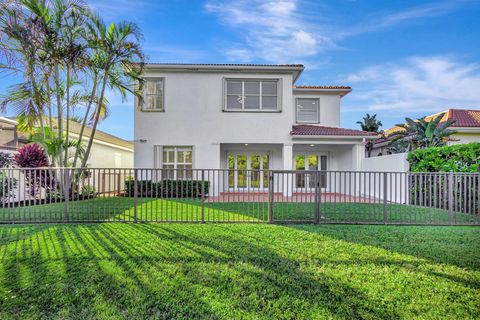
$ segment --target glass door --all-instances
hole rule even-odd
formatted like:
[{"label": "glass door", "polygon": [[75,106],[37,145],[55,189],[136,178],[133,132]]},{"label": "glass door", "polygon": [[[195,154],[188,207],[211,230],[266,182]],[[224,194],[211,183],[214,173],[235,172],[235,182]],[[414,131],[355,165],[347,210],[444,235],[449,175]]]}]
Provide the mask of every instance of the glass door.
[{"label": "glass door", "polygon": [[227,157],[229,173],[228,180],[229,189],[233,191],[244,191],[245,189],[253,191],[268,189],[268,171],[264,171],[269,169],[269,156],[267,153],[247,152],[240,152],[238,153],[229,153]]},{"label": "glass door", "polygon": [[[295,154],[295,170],[303,171],[295,175],[295,187],[303,191],[311,192],[316,187],[318,174],[317,176],[316,171],[327,171],[327,155],[307,153],[305,154]],[[327,187],[326,175],[320,173],[320,187],[324,189]]]}]

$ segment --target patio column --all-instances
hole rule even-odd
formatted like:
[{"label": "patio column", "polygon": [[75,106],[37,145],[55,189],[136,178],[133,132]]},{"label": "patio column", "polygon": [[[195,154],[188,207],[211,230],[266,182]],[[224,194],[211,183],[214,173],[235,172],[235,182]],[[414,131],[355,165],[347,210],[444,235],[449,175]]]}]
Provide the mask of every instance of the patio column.
[{"label": "patio column", "polygon": [[[282,153],[283,161],[283,169],[286,170],[290,170],[294,169],[293,166],[293,144],[284,144],[283,147],[283,155]],[[281,179],[283,183],[283,186],[279,186],[281,190],[283,190],[283,195],[286,196],[292,196],[293,184],[293,175],[291,174],[285,174],[284,176],[283,174],[283,179]]]}]

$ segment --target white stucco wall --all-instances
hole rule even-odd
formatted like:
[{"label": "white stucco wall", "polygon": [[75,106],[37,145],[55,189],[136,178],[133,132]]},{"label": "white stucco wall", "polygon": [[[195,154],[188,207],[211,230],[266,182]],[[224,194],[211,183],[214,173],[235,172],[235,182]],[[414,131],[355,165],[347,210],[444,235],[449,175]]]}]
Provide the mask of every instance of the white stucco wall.
[{"label": "white stucco wall", "polygon": [[133,168],[133,151],[123,148],[112,146],[99,142],[94,142],[91,151],[90,156],[87,162],[87,166],[91,168]]},{"label": "white stucco wall", "polygon": [[401,153],[395,154],[373,157],[361,159],[361,170],[366,171],[392,172],[409,172],[409,165],[407,159],[408,153]]},{"label": "white stucco wall", "polygon": [[[145,143],[135,142],[135,166],[139,168],[153,167],[153,151],[155,145],[179,146],[194,146],[194,168],[218,168],[223,167],[220,144],[278,144],[293,143],[290,134],[292,125],[295,124],[295,102],[292,88],[293,74],[261,73],[167,72],[151,71],[146,74],[146,78],[164,77],[165,81],[165,112],[143,112],[136,108],[135,113],[135,140],[146,139]],[[281,105],[281,112],[224,112],[224,91],[223,87],[225,78],[233,78],[278,79],[281,87],[279,94]],[[339,95],[322,93],[314,96],[320,98],[320,116],[322,126],[339,126]]]}]

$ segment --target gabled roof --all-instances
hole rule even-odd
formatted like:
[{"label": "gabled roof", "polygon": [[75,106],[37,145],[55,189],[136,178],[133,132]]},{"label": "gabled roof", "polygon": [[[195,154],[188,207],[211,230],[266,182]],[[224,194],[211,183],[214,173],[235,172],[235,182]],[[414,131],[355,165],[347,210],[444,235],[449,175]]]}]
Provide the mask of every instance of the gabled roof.
[{"label": "gabled roof", "polygon": [[339,136],[362,137],[377,137],[376,133],[358,130],[344,128],[330,127],[314,125],[293,125],[291,130],[290,135],[295,136]]}]

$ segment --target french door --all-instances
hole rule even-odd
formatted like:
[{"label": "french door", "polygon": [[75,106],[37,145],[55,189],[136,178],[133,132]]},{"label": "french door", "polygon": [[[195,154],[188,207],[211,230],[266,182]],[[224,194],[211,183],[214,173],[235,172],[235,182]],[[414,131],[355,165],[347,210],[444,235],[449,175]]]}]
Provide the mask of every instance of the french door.
[{"label": "french door", "polygon": [[269,153],[253,152],[239,152],[237,153],[228,153],[227,158],[229,172],[228,177],[228,183],[229,189],[233,191],[256,190],[264,190],[268,188],[268,173],[270,158]]},{"label": "french door", "polygon": [[[313,192],[317,184],[317,179],[320,179],[319,186],[323,189],[327,189],[327,178],[326,174],[317,174],[317,171],[327,171],[328,159],[327,155],[318,153],[299,153],[295,155],[294,160],[295,170],[300,170],[305,172],[295,174],[295,185],[296,189],[309,192]],[[312,171],[311,173],[308,171]]]}]

